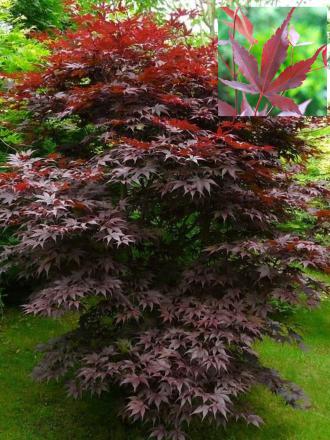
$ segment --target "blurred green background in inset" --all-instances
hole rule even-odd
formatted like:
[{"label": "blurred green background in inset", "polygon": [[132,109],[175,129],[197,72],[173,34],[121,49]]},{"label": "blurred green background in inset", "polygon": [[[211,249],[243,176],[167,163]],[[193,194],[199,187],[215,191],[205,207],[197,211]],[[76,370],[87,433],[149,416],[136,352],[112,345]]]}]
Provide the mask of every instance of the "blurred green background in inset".
[{"label": "blurred green background in inset", "polygon": [[[294,12],[290,23],[300,35],[298,43],[311,42],[312,44],[293,48],[293,63],[310,58],[320,46],[327,43],[327,7],[298,7]],[[285,96],[292,98],[298,104],[312,98],[305,115],[326,116],[327,92],[327,74],[320,54],[303,84],[299,87],[285,92]],[[251,7],[242,9],[254,26],[254,37],[259,41],[252,47],[251,52],[257,59],[260,67],[262,50],[263,46],[281,24],[291,9],[286,7]],[[233,21],[219,8],[217,12],[218,20],[218,34],[219,40],[228,40],[228,27],[222,21]],[[234,105],[234,90],[226,86],[219,81],[219,98]],[[223,58],[232,66],[232,53],[230,45],[218,46]],[[231,79],[228,71],[219,56],[219,78]],[[235,39],[245,48],[249,49],[249,42],[240,34],[236,32]],[[281,67],[279,73],[291,64],[291,47],[290,45],[287,58]],[[258,99],[258,95],[247,94],[249,104],[255,105]],[[247,83],[245,78],[239,73],[239,81]],[[261,109],[267,101],[263,98]]]}]

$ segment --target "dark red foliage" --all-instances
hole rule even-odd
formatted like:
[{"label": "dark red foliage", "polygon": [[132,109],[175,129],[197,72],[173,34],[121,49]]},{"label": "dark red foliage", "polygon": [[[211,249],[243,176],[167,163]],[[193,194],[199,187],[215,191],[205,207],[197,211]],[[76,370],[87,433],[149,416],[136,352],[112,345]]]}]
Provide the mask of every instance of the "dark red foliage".
[{"label": "dark red foliage", "polygon": [[[283,234],[276,226],[291,218],[294,210],[308,210],[321,223],[326,216],[310,204],[320,202],[329,192],[319,184],[299,185],[293,177],[312,151],[296,136],[301,121],[293,118],[225,120],[217,116],[216,78],[217,74],[214,47],[194,48],[177,38],[178,23],[157,26],[150,16],[133,17],[120,22],[89,16],[81,18],[77,31],[66,35],[55,43],[47,71],[40,74],[39,91],[26,80],[18,91],[29,98],[29,106],[40,119],[78,115],[84,124],[92,122],[99,124],[104,151],[87,159],[74,159],[55,154],[45,158],[26,152],[11,157],[7,171],[0,174],[1,224],[17,228],[18,244],[6,248],[2,254],[2,267],[19,266],[22,276],[36,278],[40,286],[24,309],[29,313],[52,317],[73,309],[80,313],[79,327],[73,331],[43,346],[44,358],[34,372],[37,379],[69,377],[69,392],[76,397],[86,390],[98,394],[115,384],[123,388],[126,399],[123,414],[134,420],[146,420],[155,439],[182,439],[191,417],[211,419],[223,424],[230,418],[258,425],[262,422],[239,402],[237,398],[259,382],[282,395],[288,403],[296,406],[303,395],[298,389],[261,364],[252,344],[267,333],[281,340],[295,339],[295,335],[274,319],[273,299],[292,304],[315,305],[324,286],[303,271],[307,267],[326,271],[330,262],[325,248],[311,236]],[[84,144],[90,147],[96,139],[87,138]],[[295,158],[301,158],[300,165],[292,166]],[[81,83],[83,78],[89,78],[87,86]],[[73,155],[80,156],[79,145]]]},{"label": "dark red foliage", "polygon": [[[107,22],[102,15],[87,15],[74,17],[78,30],[71,31],[48,42],[52,53],[47,60],[44,71],[20,75],[12,75],[17,81],[17,86],[7,96],[7,100],[13,105],[23,106],[27,101],[33,120],[38,118],[45,121],[51,117],[64,118],[73,115],[80,120],[80,126],[90,121],[98,126],[97,142],[103,144],[118,135],[143,139],[147,133],[152,136],[159,131],[160,125],[169,130],[190,129],[196,130],[197,121],[216,117],[208,110],[210,97],[215,102],[215,92],[217,85],[217,63],[214,55],[216,48],[215,43],[207,47],[194,48],[186,44],[188,32],[184,24],[180,23],[179,17],[171,19],[168,24],[158,25],[152,15],[134,16],[125,19],[113,12],[113,20]],[[74,144],[69,153],[83,155],[82,150],[87,148],[96,138],[83,138],[80,145]],[[23,128],[27,130],[33,126],[25,124]],[[186,117],[193,118],[191,122],[185,121]],[[171,118],[166,117],[170,111]]]}]

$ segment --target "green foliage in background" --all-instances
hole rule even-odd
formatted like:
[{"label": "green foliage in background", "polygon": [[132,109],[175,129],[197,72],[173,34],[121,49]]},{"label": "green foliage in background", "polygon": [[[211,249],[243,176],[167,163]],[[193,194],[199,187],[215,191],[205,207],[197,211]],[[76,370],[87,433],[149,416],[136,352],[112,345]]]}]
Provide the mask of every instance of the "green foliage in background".
[{"label": "green foliage in background", "polygon": [[48,52],[42,43],[28,36],[29,30],[23,27],[23,23],[19,20],[14,20],[10,12],[12,4],[9,0],[0,0],[0,72],[11,73],[21,71],[30,71],[36,68],[36,64],[40,63],[42,57],[48,53]]},{"label": "green foliage in background", "polygon": [[[52,28],[62,29],[70,25],[70,18],[66,10],[65,4],[65,0],[13,0],[11,8],[11,13],[14,17],[19,18],[24,23],[25,27],[33,27],[41,31],[48,30]],[[95,6],[103,3],[112,6],[122,5],[133,12],[154,11],[160,14],[165,13],[171,0],[167,1],[161,0],[107,0],[103,2],[96,0],[76,0],[76,4],[80,7],[82,13],[92,12]]]},{"label": "green foliage in background", "polygon": [[17,26],[10,29],[4,29],[0,27],[0,70],[4,72],[11,73],[19,71],[26,71],[35,69],[35,64],[40,62],[41,57],[45,55],[47,51],[43,45],[37,41],[26,36],[26,31]]},{"label": "green foliage in background", "polygon": [[[0,73],[11,74],[17,72],[24,72],[36,70],[42,61],[42,58],[48,54],[48,51],[43,44],[29,36],[29,30],[24,28],[22,21],[13,19],[11,14],[12,2],[9,0],[0,0]],[[17,128],[27,117],[27,112],[22,110],[18,111],[4,105],[3,101],[0,96],[0,163],[4,161],[8,153],[13,153],[16,149],[16,147],[23,144],[24,138]],[[10,86],[12,79],[5,79],[0,81],[0,88],[5,89]]]},{"label": "green foliage in background", "polygon": [[11,12],[14,17],[22,19],[22,20],[27,28],[34,27],[40,30],[45,30],[51,27],[62,28],[66,20],[64,12],[64,4],[63,0],[14,0],[11,8]]}]

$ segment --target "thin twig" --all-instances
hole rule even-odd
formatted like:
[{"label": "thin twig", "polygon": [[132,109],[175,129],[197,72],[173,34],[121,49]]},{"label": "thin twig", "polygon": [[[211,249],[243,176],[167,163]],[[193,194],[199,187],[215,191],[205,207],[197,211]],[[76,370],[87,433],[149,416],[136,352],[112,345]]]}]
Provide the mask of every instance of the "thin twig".
[{"label": "thin twig", "polygon": [[6,147],[11,149],[16,152],[19,150],[16,149],[1,138],[0,139],[0,140]]},{"label": "thin twig", "polygon": [[229,71],[232,76],[233,76],[233,72],[228,63],[226,62],[221,53],[220,50],[218,52],[220,57],[222,61]]},{"label": "thin twig", "polygon": [[[234,16],[233,31],[233,39],[235,38],[236,24],[236,19],[239,7],[238,9],[238,6],[235,10]],[[232,50],[232,54],[233,70],[233,77],[234,81],[237,79],[236,74],[236,69],[234,57],[234,50]],[[235,90],[235,108],[237,114],[238,112],[238,93],[236,89]]]},{"label": "thin twig", "polygon": [[259,97],[255,110],[254,116],[258,115],[257,114],[258,109],[260,105],[262,97],[263,97],[263,93],[260,93]]}]

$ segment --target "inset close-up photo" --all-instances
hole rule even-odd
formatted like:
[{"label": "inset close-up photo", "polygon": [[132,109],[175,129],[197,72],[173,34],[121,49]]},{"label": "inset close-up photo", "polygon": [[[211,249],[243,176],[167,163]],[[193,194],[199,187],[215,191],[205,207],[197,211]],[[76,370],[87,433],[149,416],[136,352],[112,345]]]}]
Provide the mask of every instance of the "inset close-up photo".
[{"label": "inset close-up photo", "polygon": [[218,19],[219,101],[218,116],[319,116],[326,115],[327,109],[327,7],[241,7],[231,8],[223,6],[217,10]]}]

